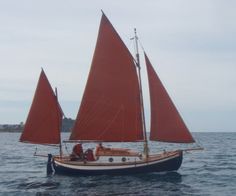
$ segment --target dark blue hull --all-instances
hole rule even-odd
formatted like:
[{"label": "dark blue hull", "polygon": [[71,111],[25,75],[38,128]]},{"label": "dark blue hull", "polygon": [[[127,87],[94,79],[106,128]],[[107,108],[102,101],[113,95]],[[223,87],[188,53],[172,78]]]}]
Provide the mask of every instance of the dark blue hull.
[{"label": "dark blue hull", "polygon": [[73,175],[84,175],[82,176],[91,175],[89,176],[98,175],[129,175],[143,173],[157,172],[174,171],[178,170],[182,163],[183,155],[182,151],[179,151],[177,155],[168,159],[157,162],[149,162],[140,166],[135,166],[130,168],[114,169],[105,169],[103,170],[99,169],[95,170],[85,169],[77,169],[71,168],[57,164],[54,160],[53,163],[54,169],[56,174]]}]

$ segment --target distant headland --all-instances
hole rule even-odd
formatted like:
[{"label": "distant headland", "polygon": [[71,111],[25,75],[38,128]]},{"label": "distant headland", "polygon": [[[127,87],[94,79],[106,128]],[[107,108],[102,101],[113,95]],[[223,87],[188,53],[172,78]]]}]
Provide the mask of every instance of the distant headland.
[{"label": "distant headland", "polygon": [[[22,132],[24,127],[24,123],[22,122],[18,123],[20,124],[0,124],[0,132]],[[74,120],[70,118],[63,118],[62,123],[62,130],[60,131],[65,132],[70,132],[74,124],[75,120]]]}]

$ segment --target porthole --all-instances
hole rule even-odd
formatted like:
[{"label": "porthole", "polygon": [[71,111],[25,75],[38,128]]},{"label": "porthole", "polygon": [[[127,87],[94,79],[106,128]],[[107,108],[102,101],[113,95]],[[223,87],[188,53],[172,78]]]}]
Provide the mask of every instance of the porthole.
[{"label": "porthole", "polygon": [[125,162],[126,160],[126,158],[124,156],[122,159],[122,162]]},{"label": "porthole", "polygon": [[109,162],[113,162],[113,158],[109,158]]}]

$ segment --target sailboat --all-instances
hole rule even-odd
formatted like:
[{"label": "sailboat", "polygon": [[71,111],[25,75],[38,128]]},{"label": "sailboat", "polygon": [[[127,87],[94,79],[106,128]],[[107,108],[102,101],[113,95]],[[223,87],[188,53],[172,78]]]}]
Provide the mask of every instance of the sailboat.
[{"label": "sailboat", "polygon": [[[144,53],[146,65],[150,95],[151,120],[150,125],[150,138],[147,137],[144,108],[139,55],[138,48],[138,39],[136,31],[134,37],[136,48],[136,54],[134,58],[104,13],[102,14],[97,41],[91,67],[79,110],[70,136],[68,140],[63,142],[71,142],[75,143],[75,147],[79,147],[79,152],[74,152],[70,154],[63,153],[60,133],[63,115],[63,113],[57,98],[57,93],[53,91],[51,86],[43,70],[41,72],[39,80],[31,107],[20,141],[45,145],[58,145],[60,150],[59,155],[48,155],[47,172],[52,173],[79,175],[115,175],[170,171],[175,171],[179,169],[182,163],[183,155],[183,150],[179,149],[170,151],[166,151],[154,154],[150,153],[149,141],[157,141],[175,143],[194,143],[195,141],[184,122],[149,60],[146,53]],[[121,147],[125,142],[139,143],[143,143],[143,151],[139,152]],[[81,144],[88,143],[100,144],[96,149],[89,149],[84,152]],[[120,144],[121,148],[105,147],[101,145],[108,142],[115,142]]]}]

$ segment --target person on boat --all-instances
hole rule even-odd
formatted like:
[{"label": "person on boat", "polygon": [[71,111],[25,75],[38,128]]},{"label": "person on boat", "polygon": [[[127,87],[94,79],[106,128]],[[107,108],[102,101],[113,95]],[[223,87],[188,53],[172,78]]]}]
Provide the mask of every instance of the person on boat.
[{"label": "person on boat", "polygon": [[83,160],[84,158],[84,156],[82,144],[78,143],[79,144],[76,144],[73,148],[71,156],[71,160]]},{"label": "person on boat", "polygon": [[99,152],[103,151],[105,149],[102,145],[102,143],[100,143],[96,146],[95,155],[95,156],[99,156]]},{"label": "person on boat", "polygon": [[101,144],[103,143],[99,143],[97,147],[99,149],[104,149],[103,145]]},{"label": "person on boat", "polygon": [[87,162],[88,161],[95,161],[96,160],[94,156],[93,151],[92,149],[87,149],[84,154],[84,156]]}]

